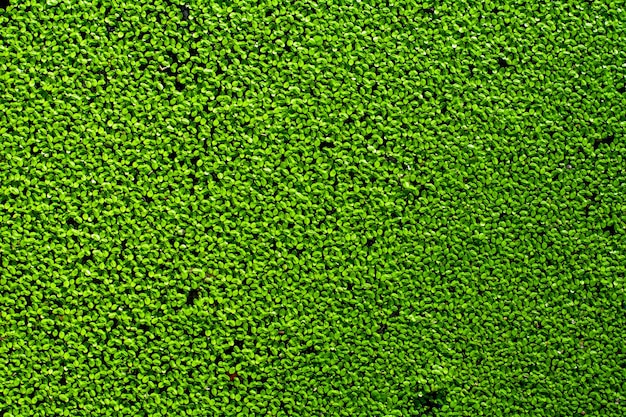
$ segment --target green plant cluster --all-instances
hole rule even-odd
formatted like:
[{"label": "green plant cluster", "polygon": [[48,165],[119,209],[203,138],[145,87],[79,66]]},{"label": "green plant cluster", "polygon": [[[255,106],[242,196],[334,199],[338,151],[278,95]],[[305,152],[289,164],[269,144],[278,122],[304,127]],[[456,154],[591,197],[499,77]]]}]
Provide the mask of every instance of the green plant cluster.
[{"label": "green plant cluster", "polygon": [[0,13],[0,416],[22,416],[622,416],[626,415],[626,233],[626,4],[622,1],[473,1],[343,0],[127,1],[13,0]]}]

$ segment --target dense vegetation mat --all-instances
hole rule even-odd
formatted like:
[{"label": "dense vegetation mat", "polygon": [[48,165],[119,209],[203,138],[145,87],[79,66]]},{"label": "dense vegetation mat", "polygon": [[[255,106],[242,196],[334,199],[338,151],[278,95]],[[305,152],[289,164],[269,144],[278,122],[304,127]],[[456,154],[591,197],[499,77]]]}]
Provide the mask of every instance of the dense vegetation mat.
[{"label": "dense vegetation mat", "polygon": [[266,1],[114,2],[13,0],[0,14],[0,416],[575,416],[626,416],[625,304],[626,6],[623,1]]}]

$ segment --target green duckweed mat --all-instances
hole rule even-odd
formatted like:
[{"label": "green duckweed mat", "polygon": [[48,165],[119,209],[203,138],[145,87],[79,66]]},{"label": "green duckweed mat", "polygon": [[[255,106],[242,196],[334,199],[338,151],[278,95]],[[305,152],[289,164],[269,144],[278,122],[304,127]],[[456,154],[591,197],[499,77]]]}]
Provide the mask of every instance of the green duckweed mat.
[{"label": "green duckweed mat", "polygon": [[4,1],[0,10],[0,416],[626,416],[626,234],[626,3],[622,1],[194,1]]}]

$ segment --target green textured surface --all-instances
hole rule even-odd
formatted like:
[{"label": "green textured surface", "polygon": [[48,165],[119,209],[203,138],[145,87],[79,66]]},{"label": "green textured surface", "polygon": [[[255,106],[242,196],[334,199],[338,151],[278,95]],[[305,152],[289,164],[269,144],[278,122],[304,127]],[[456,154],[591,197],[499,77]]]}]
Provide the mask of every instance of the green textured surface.
[{"label": "green textured surface", "polygon": [[0,415],[257,416],[622,416],[626,415],[625,277],[626,147],[626,5],[623,1],[481,2],[213,2],[164,2],[13,1],[0,18]]}]

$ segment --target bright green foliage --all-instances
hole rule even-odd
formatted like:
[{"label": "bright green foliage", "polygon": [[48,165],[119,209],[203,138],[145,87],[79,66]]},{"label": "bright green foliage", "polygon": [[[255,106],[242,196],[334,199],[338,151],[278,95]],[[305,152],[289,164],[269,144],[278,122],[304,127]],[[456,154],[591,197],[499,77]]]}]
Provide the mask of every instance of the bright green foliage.
[{"label": "bright green foliage", "polygon": [[626,3],[622,1],[246,1],[127,1],[14,0],[0,15],[0,415],[5,416],[622,416],[626,415],[626,222]]}]

